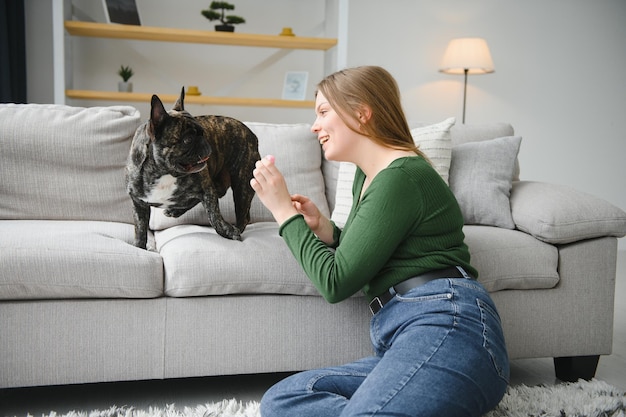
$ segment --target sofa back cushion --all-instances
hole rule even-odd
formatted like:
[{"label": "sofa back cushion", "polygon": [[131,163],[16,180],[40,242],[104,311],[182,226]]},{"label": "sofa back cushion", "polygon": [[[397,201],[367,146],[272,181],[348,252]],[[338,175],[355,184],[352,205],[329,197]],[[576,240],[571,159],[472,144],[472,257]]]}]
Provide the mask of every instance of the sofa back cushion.
[{"label": "sofa back cushion", "polygon": [[452,147],[469,142],[475,142],[493,139],[501,137],[513,136],[514,132],[513,127],[508,123],[494,122],[496,123],[470,124],[455,124],[451,129]]},{"label": "sofa back cushion", "polygon": [[127,106],[81,108],[62,105],[18,104],[0,104],[0,219],[21,220],[43,219],[48,220],[90,220],[132,223],[132,205],[125,189],[125,163],[133,135],[140,122],[140,115],[137,109]]},{"label": "sofa back cushion", "polygon": [[[433,167],[447,184],[451,162],[451,140],[450,129],[456,122],[455,118],[451,117],[441,122],[435,124],[413,127],[411,129],[411,134],[414,142],[430,161]],[[343,228],[347,220],[352,207],[353,201],[352,188],[353,190],[353,181],[356,171],[356,165],[348,162],[340,162],[336,183],[336,191],[334,201],[334,206],[331,219],[338,227]]]},{"label": "sofa back cushion", "polygon": [[[461,144],[488,140],[503,137],[511,136],[515,133],[513,127],[508,123],[486,123],[484,124],[455,124],[449,129],[452,148]],[[328,161],[324,158],[323,165],[324,179],[326,183],[326,194],[331,212],[335,211],[337,198],[337,183],[339,175],[340,164],[334,161]],[[422,122],[409,122],[410,128],[414,130],[421,128],[423,129],[432,125]],[[516,161],[515,171],[512,180],[519,180],[519,167]],[[440,126],[443,122],[438,124]]]},{"label": "sofa back cushion", "polygon": [[[452,147],[471,142],[476,142],[494,139],[504,137],[514,136],[514,129],[509,123],[497,122],[495,123],[473,124],[462,124],[453,126],[451,130]],[[519,163],[516,158],[514,172],[512,181],[518,181],[520,173]]]},{"label": "sofa back cushion", "polygon": [[454,194],[461,209],[465,224],[479,224],[513,229],[515,225],[512,218],[510,203],[510,194],[515,173],[515,165],[522,137],[516,136],[498,138],[490,140],[464,143],[456,146],[452,149],[452,162],[450,170],[450,188]]},{"label": "sofa back cushion", "polygon": [[[256,135],[259,142],[259,152],[262,157],[271,154],[275,156],[277,166],[282,172],[291,193],[297,193],[305,195],[312,199],[326,216],[330,215],[325,194],[325,186],[321,168],[322,162],[321,148],[315,134],[311,133],[311,124],[276,124],[252,122],[244,122]],[[154,230],[161,230],[182,224],[210,225],[206,212],[201,203],[178,218],[165,217],[162,209],[152,208],[150,228]],[[250,209],[251,223],[274,221],[274,218],[255,195]],[[225,196],[220,199],[220,209],[225,220],[235,224],[235,213],[232,195],[230,188]]]}]

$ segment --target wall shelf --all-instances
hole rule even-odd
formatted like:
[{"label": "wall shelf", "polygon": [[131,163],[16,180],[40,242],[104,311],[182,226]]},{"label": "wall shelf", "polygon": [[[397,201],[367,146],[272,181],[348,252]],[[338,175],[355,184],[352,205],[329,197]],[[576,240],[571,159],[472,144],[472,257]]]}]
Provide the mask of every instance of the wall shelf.
[{"label": "wall shelf", "polygon": [[68,33],[73,36],[156,41],[226,45],[278,48],[287,49],[304,49],[325,51],[337,45],[337,38],[316,38],[308,37],[236,33],[183,29],[129,25],[100,23],[66,20],[64,26]]},{"label": "wall shelf", "polygon": [[[217,105],[258,107],[281,107],[314,109],[314,101],[307,100],[305,101],[277,99],[257,98],[219,97],[211,96],[203,96],[185,95],[185,104],[194,104]],[[149,103],[152,97],[152,93],[138,93],[86,90],[66,90],[66,96],[73,99],[92,100],[105,100]],[[179,95],[169,94],[159,94],[160,101],[173,103],[178,99]]]},{"label": "wall shelf", "polygon": [[[266,47],[271,48],[316,50],[325,51],[337,45],[337,39],[237,33],[128,25],[99,23],[69,20],[64,20],[64,27],[69,35],[75,36],[133,40],[174,42],[237,46]],[[268,107],[305,108],[314,108],[314,101],[303,101],[276,99],[197,96],[186,95],[186,103],[194,104]],[[126,93],[103,91],[67,89],[64,94],[67,98],[90,100],[104,100],[138,102],[150,102],[152,94],[148,93]],[[178,95],[158,95],[163,102],[175,102]]]}]

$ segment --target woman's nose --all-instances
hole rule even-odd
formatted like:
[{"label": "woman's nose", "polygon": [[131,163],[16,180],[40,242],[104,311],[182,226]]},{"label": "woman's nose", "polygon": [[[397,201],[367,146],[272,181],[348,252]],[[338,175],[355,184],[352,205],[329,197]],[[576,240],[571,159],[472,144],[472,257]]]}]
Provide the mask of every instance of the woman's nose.
[{"label": "woman's nose", "polygon": [[320,131],[320,128],[317,119],[316,119],[312,125],[311,127],[311,131],[314,133],[316,133]]}]

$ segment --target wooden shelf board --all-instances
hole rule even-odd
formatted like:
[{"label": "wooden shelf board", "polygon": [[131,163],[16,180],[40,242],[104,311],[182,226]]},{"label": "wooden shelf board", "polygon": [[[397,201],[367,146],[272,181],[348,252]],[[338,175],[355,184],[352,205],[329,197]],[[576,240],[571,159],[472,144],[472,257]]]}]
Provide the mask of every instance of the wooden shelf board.
[{"label": "wooden shelf board", "polygon": [[65,28],[70,35],[77,36],[156,41],[228,45],[281,48],[286,49],[298,49],[327,50],[337,45],[337,39],[331,38],[319,38],[292,36],[269,35],[238,33],[183,29],[129,25],[87,22],[70,20],[64,22]]},{"label": "wooden shelf board", "polygon": [[[223,105],[228,106],[270,107],[306,108],[309,109],[314,109],[314,101],[304,100],[305,101],[259,98],[220,97],[185,95],[185,104]],[[66,90],[66,96],[73,99],[92,100],[102,100],[150,103],[153,94],[149,93],[134,93],[106,91],[81,90]],[[179,95],[175,94],[158,94],[159,98],[164,102],[173,103],[178,99]]]}]

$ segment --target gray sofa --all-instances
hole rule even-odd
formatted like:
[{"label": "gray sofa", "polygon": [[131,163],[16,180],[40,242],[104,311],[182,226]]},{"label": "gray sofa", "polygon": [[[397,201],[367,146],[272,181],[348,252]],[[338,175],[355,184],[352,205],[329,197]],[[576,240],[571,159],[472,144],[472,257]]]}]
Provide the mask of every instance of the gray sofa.
[{"label": "gray sofa", "polygon": [[[317,293],[286,248],[268,211],[254,198],[251,223],[240,242],[223,239],[208,225],[201,206],[174,220],[154,209],[151,216],[151,251],[134,248],[131,203],[125,191],[124,166],[133,132],[142,121],[137,110],[127,106],[83,108],[55,105],[4,105],[0,106],[0,388],[62,384],[291,371],[338,364],[371,354],[368,327],[370,315],[365,299],[359,294],[337,305],[327,304]],[[597,357],[611,352],[617,239],[626,233],[626,213],[606,202],[565,187],[536,182],[518,181],[517,152],[520,141],[509,124],[457,125],[452,118],[433,125],[413,124],[414,135],[459,199],[466,221],[466,239],[481,282],[490,290],[501,314],[511,358],[554,357],[561,379],[593,375]],[[351,166],[324,161],[317,141],[306,124],[279,125],[247,123],[259,136],[261,154],[274,153],[292,191],[308,195],[339,224],[348,210]],[[221,202],[226,217],[234,215],[229,194]]]}]

